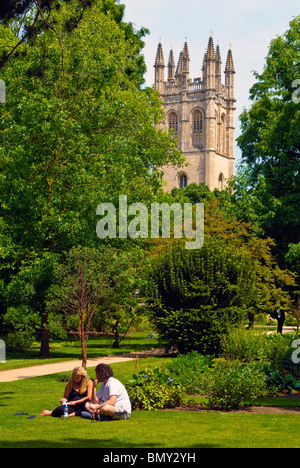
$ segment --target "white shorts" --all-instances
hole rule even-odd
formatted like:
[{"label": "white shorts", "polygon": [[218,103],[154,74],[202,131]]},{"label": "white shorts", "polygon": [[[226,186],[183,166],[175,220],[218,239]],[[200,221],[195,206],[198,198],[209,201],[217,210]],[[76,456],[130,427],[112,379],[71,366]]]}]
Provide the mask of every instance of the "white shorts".
[{"label": "white shorts", "polygon": [[116,405],[115,408],[115,412],[113,416],[113,419],[116,420],[125,420],[130,418],[130,413],[126,412],[128,411],[124,409],[123,406],[119,405]]}]

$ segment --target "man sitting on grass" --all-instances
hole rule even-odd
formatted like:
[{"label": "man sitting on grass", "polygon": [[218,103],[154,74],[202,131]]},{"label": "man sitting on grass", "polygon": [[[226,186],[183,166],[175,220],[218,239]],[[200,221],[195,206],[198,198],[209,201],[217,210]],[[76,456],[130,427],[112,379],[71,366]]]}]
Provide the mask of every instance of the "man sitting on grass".
[{"label": "man sitting on grass", "polygon": [[[96,368],[96,379],[94,380],[92,401],[88,401],[85,405],[86,410],[81,413],[81,417],[103,421],[127,419],[131,416],[131,403],[129,399],[128,394],[124,386],[120,381],[113,377],[113,370],[109,365],[103,364],[99,364]],[[102,382],[97,393],[96,388],[99,382]]]}]

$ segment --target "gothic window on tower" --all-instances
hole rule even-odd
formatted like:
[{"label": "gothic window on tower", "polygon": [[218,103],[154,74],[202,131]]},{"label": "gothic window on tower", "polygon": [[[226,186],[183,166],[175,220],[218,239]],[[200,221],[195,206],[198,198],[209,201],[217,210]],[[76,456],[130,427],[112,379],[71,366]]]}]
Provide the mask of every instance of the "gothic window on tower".
[{"label": "gothic window on tower", "polygon": [[171,112],[169,115],[168,122],[169,120],[169,129],[173,129],[175,137],[178,137],[178,116],[175,112]]},{"label": "gothic window on tower", "polygon": [[195,147],[200,148],[202,147],[202,143],[203,123],[203,116],[201,112],[202,111],[197,110],[193,113],[192,122],[192,146]]},{"label": "gothic window on tower", "polygon": [[221,192],[224,188],[224,176],[222,173],[219,175],[218,184],[218,188]]},{"label": "gothic window on tower", "polygon": [[183,188],[187,186],[188,184],[188,179],[186,174],[184,173],[180,173],[179,176],[179,188]]}]

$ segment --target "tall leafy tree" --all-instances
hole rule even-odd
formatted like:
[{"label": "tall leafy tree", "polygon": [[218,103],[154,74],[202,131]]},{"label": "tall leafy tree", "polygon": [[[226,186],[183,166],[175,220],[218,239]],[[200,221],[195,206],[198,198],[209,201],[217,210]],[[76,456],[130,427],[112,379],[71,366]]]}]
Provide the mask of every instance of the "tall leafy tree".
[{"label": "tall leafy tree", "polygon": [[[47,26],[28,37],[19,45],[17,55],[10,56],[1,71],[1,77],[5,80],[7,92],[6,104],[0,106],[0,229],[1,275],[6,285],[19,274],[25,261],[27,266],[38,257],[44,257],[47,251],[55,263],[61,253],[79,245],[93,247],[100,241],[96,236],[96,206],[103,202],[117,203],[119,194],[127,194],[129,199],[138,192],[139,201],[148,198],[161,185],[161,174],[158,168],[169,162],[176,163],[180,158],[174,140],[167,134],[155,128],[154,124],[164,117],[159,96],[152,88],[141,89],[142,77],[145,66],[142,52],[144,31],[135,31],[132,25],[122,21],[124,9],[113,0],[95,0],[82,13],[82,17],[74,29],[65,24],[78,8],[78,1],[59,2],[58,8],[45,15],[39,2],[33,2],[33,8],[28,14],[40,16]],[[0,26],[0,49],[8,51],[19,42],[14,22]],[[47,318],[42,298],[38,297],[43,326],[47,327]]]},{"label": "tall leafy tree", "polygon": [[242,159],[247,165],[249,187],[255,188],[259,183],[263,190],[256,190],[260,203],[270,209],[270,215],[262,219],[262,226],[268,235],[276,240],[277,252],[283,260],[289,244],[299,242],[300,222],[300,116],[299,108],[300,51],[300,16],[291,20],[289,29],[282,36],[278,36],[271,41],[262,74],[255,73],[256,82],[250,92],[252,103],[251,107],[243,112],[241,116],[242,135],[238,138],[238,143],[242,151]]}]

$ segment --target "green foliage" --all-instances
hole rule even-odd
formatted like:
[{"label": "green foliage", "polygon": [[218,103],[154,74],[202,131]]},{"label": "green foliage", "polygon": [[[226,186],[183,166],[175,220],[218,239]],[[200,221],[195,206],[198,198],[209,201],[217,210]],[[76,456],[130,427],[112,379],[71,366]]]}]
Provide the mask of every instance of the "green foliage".
[{"label": "green foliage", "polygon": [[163,346],[169,349],[173,347],[177,348],[180,353],[186,353],[195,350],[203,354],[213,354],[219,352],[220,340],[221,335],[230,327],[238,324],[245,315],[255,293],[255,275],[251,261],[247,255],[237,252],[234,247],[223,242],[208,239],[203,248],[199,250],[189,251],[180,245],[175,247],[154,263],[150,275],[148,291],[153,319],[159,332],[160,342]]},{"label": "green foliage", "polygon": [[292,334],[284,334],[272,333],[268,335],[262,332],[260,333],[256,328],[249,330],[242,328],[233,329],[223,336],[221,340],[224,358],[231,360],[238,360],[242,363],[260,363],[262,367],[265,365],[273,371],[284,372],[291,370],[293,364],[291,359],[293,351],[292,344],[296,337]]},{"label": "green foliage", "polygon": [[272,371],[272,368],[270,366],[266,366],[265,369],[267,386],[269,390],[275,393],[283,391],[291,393],[294,390],[300,390],[300,384],[294,376],[284,371],[278,372],[280,371]]},{"label": "green foliage", "polygon": [[6,350],[9,352],[25,352],[29,350],[32,344],[32,335],[25,331],[20,331],[22,332],[12,332],[5,336]]},{"label": "green foliage", "polygon": [[289,244],[289,249],[286,255],[285,259],[288,264],[289,264],[291,269],[296,272],[299,277],[300,273],[300,242],[296,244]]},{"label": "green foliage", "polygon": [[176,382],[183,386],[184,389],[187,394],[200,394],[202,390],[203,373],[207,371],[211,367],[213,360],[213,356],[204,356],[194,351],[188,353],[184,355],[179,354],[176,358],[166,365],[166,370],[170,371],[170,376],[175,379]]},{"label": "green foliage", "polygon": [[221,343],[224,355],[227,358],[231,360],[238,360],[241,362],[252,362],[259,361],[265,357],[266,357],[267,340],[265,334],[260,333],[256,330],[248,330],[243,327],[238,327],[238,328],[231,330],[227,334],[222,337]]},{"label": "green foliage", "polygon": [[213,371],[208,373],[205,378],[203,384],[204,390],[208,397],[208,404],[212,406],[219,406],[224,409],[229,410],[238,409],[241,405],[243,400],[248,398],[252,400],[266,393],[266,380],[263,372],[257,367],[251,367],[247,365],[243,365],[237,361],[227,362],[222,360],[216,362]]},{"label": "green foliage", "polygon": [[296,336],[292,334],[271,334],[266,337],[266,357],[265,362],[270,362],[274,369],[275,367],[282,371],[291,365],[291,358],[293,350],[292,345],[293,342],[296,338]]},{"label": "green foliage", "polygon": [[[101,242],[96,235],[96,207],[103,202],[117,203],[119,194],[127,194],[129,203],[136,200],[137,186],[139,201],[147,200],[161,185],[161,172],[158,168],[169,162],[175,163],[182,159],[174,140],[155,126],[164,117],[159,94],[152,88],[141,89],[145,67],[142,51],[145,29],[136,32],[132,24],[123,22],[124,7],[113,0],[96,0],[88,2],[72,0],[57,3],[57,8],[47,10],[45,2],[28,2],[32,9],[18,19],[19,23],[9,21],[0,25],[1,77],[6,83],[6,103],[0,107],[0,240],[1,267],[0,272],[0,313],[5,315],[7,307],[30,306],[34,312],[40,315],[40,329],[43,334],[43,344],[49,339],[49,327],[46,303],[48,293],[55,280],[53,275],[55,264],[63,264],[65,260],[63,252],[68,252],[74,247],[98,248]],[[36,17],[35,28],[29,35],[27,27]],[[16,33],[20,30],[25,33],[20,43]],[[14,54],[9,54],[19,42]]]},{"label": "green foliage", "polygon": [[187,404],[188,398],[181,385],[175,384],[174,379],[170,379],[168,370],[148,367],[145,371],[141,371],[138,375],[134,374],[132,379],[129,383],[128,392],[132,405],[133,409],[138,410],[138,409],[142,410],[155,411],[159,409],[170,408]]},{"label": "green foliage", "polygon": [[[256,82],[250,91],[250,96],[253,102],[249,110],[244,110],[240,118],[242,133],[238,140],[243,159],[246,163],[250,181],[249,189],[252,189],[259,199],[259,204],[265,206],[265,214],[270,206],[270,215],[261,219],[262,226],[267,235],[275,239],[277,243],[277,250],[283,259],[290,243],[298,243],[300,222],[299,211],[300,193],[299,176],[300,164],[299,151],[300,147],[299,128],[300,121],[299,106],[299,94],[297,87],[300,74],[299,55],[300,33],[300,17],[296,16],[290,23],[290,27],[284,34],[273,39],[270,44],[264,68],[261,74],[255,73]],[[264,191],[257,190],[257,185],[263,180]]]}]

